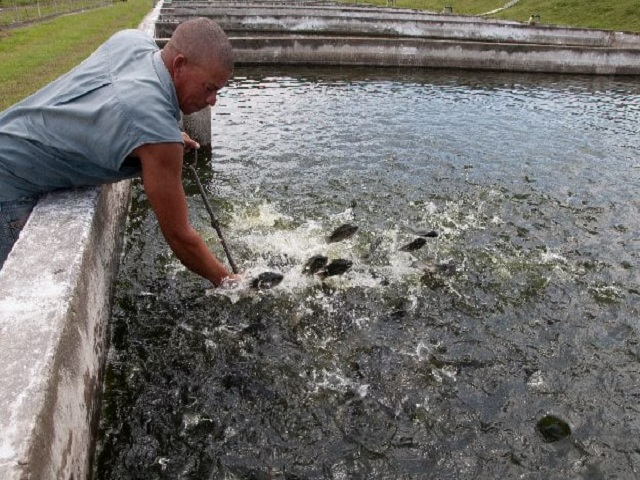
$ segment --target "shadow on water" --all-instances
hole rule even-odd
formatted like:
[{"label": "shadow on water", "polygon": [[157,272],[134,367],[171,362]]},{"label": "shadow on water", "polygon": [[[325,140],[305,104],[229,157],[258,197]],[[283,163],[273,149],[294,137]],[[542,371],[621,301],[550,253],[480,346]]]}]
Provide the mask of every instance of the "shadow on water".
[{"label": "shadow on water", "polygon": [[[213,148],[199,167],[235,256],[248,280],[266,269],[284,273],[284,281],[275,289],[258,293],[244,286],[218,291],[182,268],[164,244],[141,189],[136,184],[116,296],[95,478],[310,479],[634,478],[640,469],[640,374],[637,192],[640,178],[636,132],[640,113],[640,89],[631,81],[570,77],[463,74],[447,72],[413,73],[391,80],[387,72],[311,70],[288,74],[239,72],[215,110]],[[323,279],[302,273],[306,259],[319,254],[354,262],[344,275]],[[194,223],[220,258],[224,258],[192,180],[184,176]],[[349,240],[328,244],[325,236],[342,223],[356,223],[360,230]],[[401,251],[415,236],[410,229],[436,231],[421,249]]]}]

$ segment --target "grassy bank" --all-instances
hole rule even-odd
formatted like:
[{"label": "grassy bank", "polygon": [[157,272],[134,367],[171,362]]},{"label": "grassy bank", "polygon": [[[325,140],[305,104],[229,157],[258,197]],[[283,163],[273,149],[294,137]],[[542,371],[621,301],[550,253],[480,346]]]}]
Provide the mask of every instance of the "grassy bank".
[{"label": "grassy bank", "polygon": [[499,13],[494,17],[522,21],[526,21],[533,12],[540,15],[542,23],[569,26],[632,32],[640,32],[640,8],[637,0],[590,0],[586,2],[582,0],[521,0],[511,8]]},{"label": "grassy bank", "polygon": [[2,110],[39,89],[76,65],[89,55],[94,49],[112,34],[120,29],[137,27],[146,14],[150,12],[152,6],[150,0],[128,0],[78,14],[62,16],[45,22],[0,32],[0,108]]},{"label": "grassy bank", "polygon": [[94,8],[107,6],[112,3],[112,0],[36,0],[35,4],[33,0],[0,0],[0,28],[5,27],[14,27],[28,22],[39,21],[50,18],[54,16]]},{"label": "grassy bank", "polygon": [[[605,29],[619,31],[640,32],[640,15],[638,11],[638,0],[590,0],[586,2],[582,0],[519,0],[514,6],[488,17],[497,18],[526,22],[533,13],[539,15],[542,23],[576,27]],[[418,9],[436,12],[443,12],[445,6],[451,6],[454,14],[476,15],[488,12],[508,4],[508,0],[395,0],[395,7]],[[369,3],[379,5],[387,5],[387,0],[344,0],[348,3]]]}]

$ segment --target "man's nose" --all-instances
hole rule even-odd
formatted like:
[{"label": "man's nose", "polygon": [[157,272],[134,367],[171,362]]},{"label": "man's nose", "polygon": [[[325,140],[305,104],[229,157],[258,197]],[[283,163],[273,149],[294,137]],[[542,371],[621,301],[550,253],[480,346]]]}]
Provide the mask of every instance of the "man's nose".
[{"label": "man's nose", "polygon": [[217,98],[215,91],[208,96],[206,100],[208,105],[209,105],[212,107],[215,105]]}]

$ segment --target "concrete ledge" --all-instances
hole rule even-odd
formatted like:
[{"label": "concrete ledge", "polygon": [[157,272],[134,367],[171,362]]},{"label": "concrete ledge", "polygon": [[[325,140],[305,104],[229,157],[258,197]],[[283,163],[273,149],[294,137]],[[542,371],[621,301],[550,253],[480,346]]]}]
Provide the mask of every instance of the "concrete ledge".
[{"label": "concrete ledge", "polygon": [[541,25],[532,26],[526,24],[506,21],[500,22],[479,17],[469,16],[465,17],[422,13],[414,11],[403,11],[341,10],[309,7],[296,9],[232,8],[224,9],[220,6],[216,9],[193,9],[191,15],[186,8],[182,14],[162,9],[160,20],[156,26],[156,36],[169,37],[178,24],[193,15],[208,16],[216,20],[229,36],[241,35],[245,32],[282,34],[286,33],[331,36],[346,36],[405,37],[509,43],[601,47],[633,48],[640,49],[640,36],[622,32]]},{"label": "concrete ledge", "polygon": [[[110,316],[113,280],[116,274],[130,191],[129,181],[103,187],[52,194],[38,204],[0,273],[0,479],[81,479],[89,476],[95,429],[99,412],[103,365],[107,344],[106,330]],[[524,64],[530,65],[529,71],[555,71],[585,73],[639,73],[638,51],[633,49],[575,48],[534,45],[527,48],[494,42],[488,49],[488,43],[418,38],[364,38],[349,36],[301,36],[294,33],[286,36],[234,37],[232,41],[239,64],[297,64],[413,66],[475,68],[518,70]],[[185,127],[202,132],[192,134],[202,144],[210,140],[209,111],[185,121]],[[161,7],[162,1],[139,27],[153,34],[155,20]],[[633,43],[635,38],[617,36],[614,43]],[[297,28],[295,24],[288,23],[286,29]]]},{"label": "concrete ledge", "polygon": [[[103,370],[107,344],[107,328],[111,312],[112,290],[119,262],[119,256],[129,202],[130,186],[129,181],[105,186],[50,194],[37,204],[0,273],[0,480],[49,479],[82,479],[89,478],[99,416]],[[153,35],[155,22],[162,2],[143,21],[139,28]]]},{"label": "concrete ledge", "polygon": [[241,37],[231,38],[238,65],[259,65],[268,64],[413,67],[446,68],[584,74],[616,74],[635,75],[640,74],[640,50],[575,47],[565,47],[550,45],[527,45],[400,38],[379,39],[360,37],[310,37],[289,35],[276,37]]},{"label": "concrete ledge", "polygon": [[115,185],[50,195],[38,203],[0,273],[0,423],[0,479],[85,479],[89,474],[94,431],[98,417],[107,327],[110,314],[113,281],[118,265],[120,247],[129,200],[129,182],[122,182]]}]

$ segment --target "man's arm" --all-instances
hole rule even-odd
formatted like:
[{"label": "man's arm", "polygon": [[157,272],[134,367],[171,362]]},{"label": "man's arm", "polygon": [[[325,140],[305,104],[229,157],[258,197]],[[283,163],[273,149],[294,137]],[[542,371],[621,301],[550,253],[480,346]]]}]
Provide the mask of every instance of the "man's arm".
[{"label": "man's arm", "polygon": [[190,224],[188,217],[188,208],[182,182],[183,147],[180,143],[146,144],[136,149],[133,154],[140,159],[142,167],[142,180],[145,192],[155,213],[164,237],[173,251],[181,262],[192,271],[211,281],[214,285],[219,286],[225,278],[229,277],[230,273],[215,256],[211,253],[202,239]]}]

